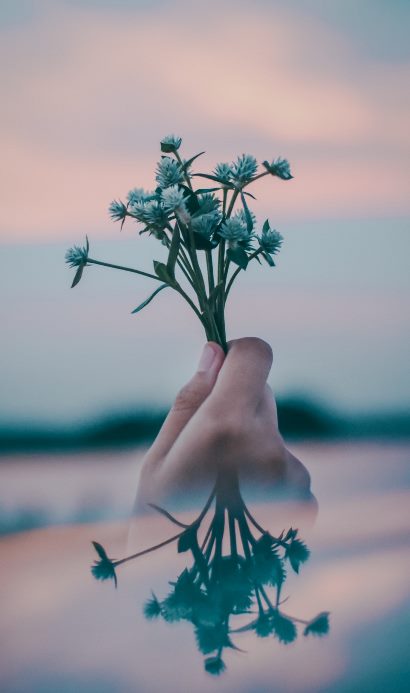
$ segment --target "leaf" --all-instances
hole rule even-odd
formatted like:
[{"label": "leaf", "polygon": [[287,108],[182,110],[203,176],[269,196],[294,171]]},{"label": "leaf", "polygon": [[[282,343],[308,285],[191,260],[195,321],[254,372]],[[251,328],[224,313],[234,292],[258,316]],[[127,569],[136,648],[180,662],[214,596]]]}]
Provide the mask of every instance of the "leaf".
[{"label": "leaf", "polygon": [[326,635],[329,631],[329,612],[322,612],[309,622],[304,630],[303,635],[307,636],[310,634],[320,637]]},{"label": "leaf", "polygon": [[227,254],[228,259],[238,265],[241,269],[246,270],[248,263],[248,257],[247,253],[242,248],[238,247],[233,249],[228,247]]},{"label": "leaf", "polygon": [[167,267],[164,263],[154,260],[153,262],[155,274],[163,281],[169,285],[175,285],[175,279],[169,272]]},{"label": "leaf", "polygon": [[151,620],[157,618],[161,615],[161,606],[155,594],[152,591],[152,597],[148,600],[146,602],[143,609],[144,615],[148,620]]},{"label": "leaf", "polygon": [[105,550],[102,546],[102,545],[97,542],[93,541],[92,542],[92,543],[96,551],[102,560],[103,559],[107,559],[108,557]]},{"label": "leaf", "polygon": [[178,225],[175,225],[172,237],[168,259],[167,264],[167,269],[171,276],[175,279],[175,267],[178,256],[180,245],[180,233]]},{"label": "leaf", "polygon": [[192,174],[192,177],[202,177],[211,180],[221,183],[223,182],[217,177],[209,174],[195,173],[197,174]]},{"label": "leaf", "polygon": [[269,221],[270,220],[266,219],[263,225],[262,230],[263,233],[266,233],[270,231],[270,226]]},{"label": "leaf", "polygon": [[195,155],[185,162],[184,163],[182,167],[182,169],[184,172],[188,172],[187,171],[195,159],[197,159],[197,158],[205,153],[205,151],[203,151]]},{"label": "leaf", "polygon": [[190,550],[196,540],[196,533],[197,531],[196,527],[190,527],[182,533],[178,541],[178,545],[177,547],[178,553],[182,553]]},{"label": "leaf", "polygon": [[203,235],[199,233],[193,232],[194,241],[194,245],[197,250],[212,250],[218,245],[218,241],[212,241]]},{"label": "leaf", "polygon": [[244,191],[243,194],[246,195],[250,196],[252,199],[256,200],[257,198],[252,194],[246,191]]},{"label": "leaf", "polygon": [[241,193],[241,198],[244,210],[244,211],[247,227],[248,232],[251,233],[253,229],[253,222],[251,214],[244,195],[242,191]]},{"label": "leaf", "polygon": [[201,188],[196,190],[195,193],[198,194],[202,194],[209,193],[220,190],[222,188],[218,187],[214,187],[210,188]]},{"label": "leaf", "polygon": [[274,261],[269,253],[265,252],[263,252],[262,255],[265,260],[270,267],[274,267],[276,266]]},{"label": "leaf", "polygon": [[170,285],[167,284],[161,284],[150,296],[131,312],[131,314],[134,314],[140,311],[149,304],[158,293],[165,288],[166,288]]},{"label": "leaf", "polygon": [[83,271],[85,266],[84,264],[80,264],[77,270],[72,283],[71,288],[74,288],[80,281],[82,277]]},{"label": "leaf", "polygon": [[186,193],[187,201],[187,206],[188,210],[191,214],[195,214],[200,208],[199,202],[197,198],[196,193],[187,186],[187,185],[180,183],[180,187],[183,188]]}]

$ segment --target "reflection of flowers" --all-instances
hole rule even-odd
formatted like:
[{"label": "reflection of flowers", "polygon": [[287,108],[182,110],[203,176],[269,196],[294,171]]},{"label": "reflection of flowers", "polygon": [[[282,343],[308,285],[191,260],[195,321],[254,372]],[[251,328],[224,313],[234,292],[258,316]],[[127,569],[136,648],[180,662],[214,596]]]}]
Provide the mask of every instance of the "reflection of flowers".
[{"label": "reflection of flowers", "polygon": [[[309,550],[298,536],[298,530],[292,528],[276,537],[264,530],[254,518],[245,504],[240,493],[237,477],[226,472],[219,475],[215,486],[202,512],[192,524],[185,525],[159,506],[151,506],[180,528],[178,534],[156,546],[118,561],[110,561],[101,545],[93,543],[101,559],[92,569],[94,576],[100,580],[115,579],[115,567],[172,542],[177,542],[178,553],[189,552],[194,560],[192,566],[184,569],[175,582],[171,582],[171,590],[162,601],[153,593],[144,606],[144,615],[149,620],[161,618],[168,622],[187,621],[193,625],[198,650],[204,655],[204,667],[207,672],[214,675],[222,674],[226,667],[222,657],[224,650],[238,649],[232,639],[235,634],[251,630],[260,638],[272,636],[279,642],[286,645],[297,639],[297,623],[304,625],[303,635],[325,635],[329,629],[329,614],[325,611],[308,621],[283,613],[281,595],[289,567],[298,573],[301,566],[309,557]],[[254,615],[246,625],[236,628],[231,623],[231,619],[246,614]],[[206,530],[204,524],[209,514],[211,518]],[[229,553],[225,548],[229,542]]]},{"label": "reflection of flowers", "polygon": [[97,542],[93,541],[94,548],[95,548],[101,560],[95,562],[91,569],[93,576],[98,580],[106,581],[105,580],[113,579],[116,588],[117,586],[117,579],[115,571],[115,565],[113,561],[109,559],[103,547]]}]

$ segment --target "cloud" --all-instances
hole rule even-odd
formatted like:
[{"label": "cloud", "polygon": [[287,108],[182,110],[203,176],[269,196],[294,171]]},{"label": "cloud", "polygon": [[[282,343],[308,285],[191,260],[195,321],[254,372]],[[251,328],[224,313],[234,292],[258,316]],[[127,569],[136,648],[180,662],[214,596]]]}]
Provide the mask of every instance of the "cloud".
[{"label": "cloud", "polygon": [[408,212],[406,177],[408,166],[406,157],[408,98],[403,87],[409,76],[410,65],[384,63],[359,55],[356,46],[324,21],[283,9],[227,3],[214,12],[215,3],[202,7],[179,3],[145,11],[117,12],[106,6],[102,13],[88,3],[48,4],[48,9],[30,23],[9,28],[3,34],[0,50],[0,70],[8,93],[3,105],[0,141],[7,165],[1,184],[3,195],[1,232],[4,238],[50,237],[80,226],[108,229],[104,210],[112,197],[122,195],[136,183],[151,186],[158,138],[172,129],[184,135],[190,151],[207,146],[210,164],[250,148],[260,158],[279,155],[291,156],[298,178],[274,192],[265,185],[260,187],[260,206],[269,209],[273,194],[276,214],[285,218],[378,215],[402,216]]}]

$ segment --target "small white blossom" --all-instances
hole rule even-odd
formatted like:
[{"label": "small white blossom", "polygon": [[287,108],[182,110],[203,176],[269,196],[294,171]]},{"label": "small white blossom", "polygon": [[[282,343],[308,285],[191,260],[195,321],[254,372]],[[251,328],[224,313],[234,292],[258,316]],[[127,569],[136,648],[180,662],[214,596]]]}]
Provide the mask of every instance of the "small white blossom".
[{"label": "small white blossom", "polygon": [[161,197],[165,210],[173,212],[182,206],[185,206],[184,195],[184,191],[178,187],[178,185],[170,186],[161,192]]},{"label": "small white blossom", "polygon": [[234,184],[238,186],[242,186],[250,181],[255,174],[257,170],[257,162],[255,158],[251,155],[243,154],[237,158],[237,160],[231,165],[232,173],[232,177]]},{"label": "small white blossom", "polygon": [[216,230],[220,220],[220,215],[214,212],[211,212],[192,218],[191,222],[191,226],[193,231],[207,238],[210,238]]},{"label": "small white blossom", "polygon": [[182,138],[172,134],[164,137],[160,142],[161,146],[161,151],[168,153],[177,151],[180,147],[182,142]]},{"label": "small white blossom", "polygon": [[156,180],[160,188],[164,189],[182,182],[184,179],[181,167],[178,162],[166,156],[164,156],[157,165]]},{"label": "small white blossom", "polygon": [[269,228],[269,226],[265,223],[261,236],[258,238],[261,248],[266,252],[270,254],[274,254],[279,251],[283,242],[283,237],[278,231]]},{"label": "small white blossom", "polygon": [[127,196],[127,200],[129,204],[133,204],[150,200],[154,196],[153,193],[148,192],[141,188],[134,188],[128,192]]},{"label": "small white blossom", "polygon": [[217,211],[221,203],[219,199],[212,193],[204,193],[197,196],[199,208],[195,215],[207,214],[211,212]]},{"label": "small white blossom", "polygon": [[268,161],[264,161],[263,164],[265,167],[271,174],[280,178],[283,180],[289,180],[293,178],[290,169],[290,164],[286,159],[278,158],[270,163],[270,165]]},{"label": "small white blossom", "polygon": [[250,237],[246,224],[242,220],[239,215],[235,215],[224,222],[221,227],[219,231],[219,235],[230,242],[248,241]]},{"label": "small white blossom", "polygon": [[151,201],[134,204],[131,209],[131,214],[139,221],[146,224],[148,226],[153,226],[162,229],[168,224],[168,215],[161,201]]},{"label": "small white blossom", "polygon": [[65,254],[65,260],[67,264],[71,267],[77,267],[81,265],[85,265],[87,261],[88,257],[88,243],[87,246],[82,247],[78,246],[74,246],[67,250]]},{"label": "small white blossom", "polygon": [[127,215],[127,209],[125,205],[122,201],[118,201],[114,200],[109,207],[109,213],[112,219],[116,221],[124,220]]},{"label": "small white blossom", "polygon": [[222,183],[226,184],[230,182],[232,175],[232,171],[231,167],[229,163],[218,163],[213,171],[213,175],[220,179]]}]

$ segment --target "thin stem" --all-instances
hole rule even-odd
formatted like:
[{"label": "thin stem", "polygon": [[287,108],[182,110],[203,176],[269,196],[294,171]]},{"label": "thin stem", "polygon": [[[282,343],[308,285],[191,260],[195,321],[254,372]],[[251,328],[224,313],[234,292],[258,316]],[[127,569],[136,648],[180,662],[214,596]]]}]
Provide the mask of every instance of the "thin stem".
[{"label": "thin stem", "polygon": [[231,197],[230,203],[226,215],[229,218],[231,215],[237,198],[240,191],[237,189],[235,189]]},{"label": "thin stem", "polygon": [[147,277],[162,282],[162,281],[158,276],[139,270],[132,268],[127,267],[99,261],[88,257],[87,260],[87,264],[94,264],[121,270],[139,274]]},{"label": "thin stem", "polygon": [[252,515],[245,504],[244,502],[243,504],[243,509],[246,515],[251,522],[255,527],[261,534],[265,534],[265,530],[259,524]]},{"label": "thin stem", "polygon": [[214,273],[213,266],[212,251],[210,250],[206,250],[206,258],[208,275],[209,295],[214,289]]},{"label": "thin stem", "polygon": [[[188,187],[192,190],[193,189],[192,186],[191,181],[187,172],[185,170],[184,173],[184,177]],[[175,150],[174,153],[179,164],[180,164],[181,168],[182,170],[183,168],[183,163],[178,151],[179,150]]]},{"label": "thin stem", "polygon": [[160,548],[177,540],[185,532],[180,532],[172,537],[156,545],[149,548],[136,553],[125,558],[121,559],[117,561],[113,561],[113,565],[116,567],[124,563],[156,550]]}]

